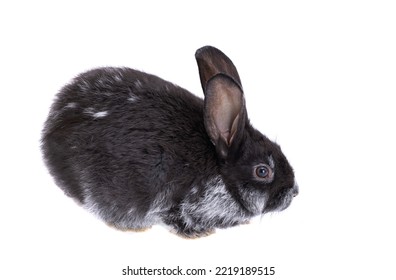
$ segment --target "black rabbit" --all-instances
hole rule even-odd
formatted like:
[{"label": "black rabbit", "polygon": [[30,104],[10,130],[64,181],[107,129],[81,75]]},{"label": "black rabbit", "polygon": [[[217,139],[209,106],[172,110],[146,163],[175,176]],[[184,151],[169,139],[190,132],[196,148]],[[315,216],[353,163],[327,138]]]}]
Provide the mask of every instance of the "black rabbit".
[{"label": "black rabbit", "polygon": [[207,46],[197,50],[196,55],[202,87],[205,95],[204,101],[186,90],[152,75],[128,68],[102,68],[89,71],[77,77],[60,91],[52,107],[44,128],[42,138],[42,148],[45,160],[50,172],[64,192],[75,199],[106,222],[120,229],[142,230],[158,223],[164,223],[181,235],[187,237],[197,237],[206,235],[218,228],[224,228],[248,222],[252,217],[272,211],[281,211],[289,206],[298,189],[292,168],[278,146],[252,127],[248,119],[241,82],[236,69],[231,60],[217,48]]}]

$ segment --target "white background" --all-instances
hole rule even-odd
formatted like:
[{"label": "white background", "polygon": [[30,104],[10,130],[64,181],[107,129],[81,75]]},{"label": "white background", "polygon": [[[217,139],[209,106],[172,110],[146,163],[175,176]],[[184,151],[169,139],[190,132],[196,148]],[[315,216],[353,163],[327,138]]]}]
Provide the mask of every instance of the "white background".
[{"label": "white background", "polygon": [[[11,1],[3,1],[0,5],[0,123],[1,134],[0,253],[0,279],[128,279],[120,273],[125,266],[203,268],[215,270],[215,266],[275,266],[276,275],[267,279],[395,279],[395,240],[396,188],[395,177],[396,13],[394,1],[243,1],[132,1]],[[57,188],[43,165],[39,148],[40,131],[55,93],[75,75],[88,69],[101,66],[127,66],[158,75],[202,96],[194,55],[195,49],[208,44],[219,47],[233,60],[239,71],[244,87],[249,115],[254,126],[279,143],[295,170],[301,193],[286,211],[262,217],[251,224],[220,231],[210,237],[194,240],[181,239],[158,226],[144,233],[124,233],[108,227],[76,204]],[[207,277],[187,279],[219,279],[225,277]],[[245,279],[263,279],[251,276]],[[244,279],[235,276],[229,279]]]}]

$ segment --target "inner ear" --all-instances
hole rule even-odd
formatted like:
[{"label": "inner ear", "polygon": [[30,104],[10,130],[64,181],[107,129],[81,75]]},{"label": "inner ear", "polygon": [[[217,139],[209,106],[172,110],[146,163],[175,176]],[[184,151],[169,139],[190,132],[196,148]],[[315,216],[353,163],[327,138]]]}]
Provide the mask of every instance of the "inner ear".
[{"label": "inner ear", "polygon": [[244,104],[243,93],[240,87],[231,78],[226,75],[219,74],[209,80],[206,87],[205,106],[205,123],[207,131],[215,145],[221,140],[226,146],[230,147],[239,131],[241,129],[240,125],[244,108]]}]

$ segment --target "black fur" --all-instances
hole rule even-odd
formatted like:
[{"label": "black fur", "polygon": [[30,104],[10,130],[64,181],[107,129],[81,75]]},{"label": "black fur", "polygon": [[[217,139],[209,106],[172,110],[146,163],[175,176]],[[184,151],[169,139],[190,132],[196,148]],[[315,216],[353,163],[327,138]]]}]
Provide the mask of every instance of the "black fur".
[{"label": "black fur", "polygon": [[[267,212],[286,208],[297,191],[293,171],[279,147],[253,128],[248,122],[240,81],[235,68],[230,60],[224,60],[225,55],[213,47],[204,47],[197,52],[197,60],[200,68],[201,80],[206,96],[210,95],[205,102],[182,88],[149,74],[126,68],[102,68],[83,73],[63,88],[57,96],[44,127],[42,138],[42,148],[45,160],[50,172],[64,192],[95,213],[108,223],[123,229],[141,229],[162,222],[170,226],[180,234],[191,237],[206,235],[218,227],[227,227],[246,222],[252,217]],[[274,162],[274,177],[271,183],[264,183],[254,176],[254,165],[268,164],[271,157]],[[223,88],[228,89],[230,83],[222,75],[230,78],[236,85],[228,98],[235,104],[232,113],[222,104]],[[220,65],[217,59],[223,59],[223,64],[233,68],[230,73],[220,67],[215,69],[202,65]],[[216,130],[216,124],[223,127],[219,134]],[[216,101],[219,105],[212,105],[212,99]],[[229,115],[223,122],[223,114]]]}]

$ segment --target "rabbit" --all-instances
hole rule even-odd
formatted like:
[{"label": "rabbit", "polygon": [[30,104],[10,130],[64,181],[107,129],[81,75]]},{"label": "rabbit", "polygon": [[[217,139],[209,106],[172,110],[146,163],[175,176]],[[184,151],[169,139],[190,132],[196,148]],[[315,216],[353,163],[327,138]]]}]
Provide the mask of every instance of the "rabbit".
[{"label": "rabbit", "polygon": [[204,96],[204,100],[184,89],[153,75],[128,68],[117,68],[107,67],[91,70],[78,76],[60,90],[51,108],[42,132],[41,145],[44,160],[57,185],[68,195],[108,224],[122,230],[143,230],[157,224],[170,227],[171,231],[186,238],[194,238],[208,235],[219,229],[248,223],[251,218],[273,211],[281,211],[287,208],[299,191],[292,168],[279,146],[254,128],[248,118],[242,86],[237,70],[232,61],[220,50],[211,46],[204,46],[196,51],[195,55]]}]

